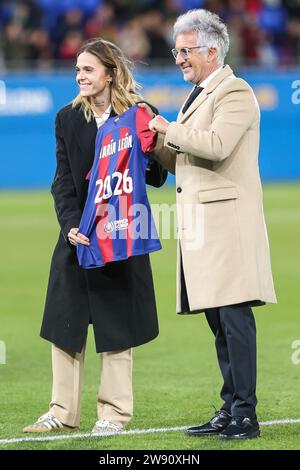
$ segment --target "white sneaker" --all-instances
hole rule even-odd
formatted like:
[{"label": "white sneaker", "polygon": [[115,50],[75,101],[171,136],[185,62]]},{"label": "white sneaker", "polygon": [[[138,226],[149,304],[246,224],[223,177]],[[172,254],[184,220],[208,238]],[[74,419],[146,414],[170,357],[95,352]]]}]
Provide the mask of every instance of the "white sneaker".
[{"label": "white sneaker", "polygon": [[112,435],[118,433],[122,431],[121,427],[107,420],[98,420],[95,424],[92,430],[91,434],[96,435]]},{"label": "white sneaker", "polygon": [[24,427],[23,432],[34,433],[54,432],[65,431],[71,431],[76,429],[74,426],[74,428],[64,425],[59,419],[55,417],[52,413],[49,412],[39,417],[37,421],[31,425]]}]

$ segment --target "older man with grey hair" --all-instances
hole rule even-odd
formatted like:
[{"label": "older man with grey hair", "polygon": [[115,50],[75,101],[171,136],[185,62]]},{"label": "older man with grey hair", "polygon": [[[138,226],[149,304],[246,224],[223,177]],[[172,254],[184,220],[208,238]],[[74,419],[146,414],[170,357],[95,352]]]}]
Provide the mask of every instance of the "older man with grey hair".
[{"label": "older man with grey hair", "polygon": [[251,307],[276,302],[272,276],[268,241],[263,212],[261,185],[258,164],[260,110],[252,89],[245,81],[235,76],[228,65],[224,66],[224,60],[229,48],[229,38],[225,24],[214,13],[202,9],[189,11],[178,18],[174,26],[175,49],[171,50],[185,81],[192,83],[194,87],[180,111],[176,122],[169,122],[159,115],[150,120],[149,128],[158,133],[158,142],[155,150],[156,158],[168,169],[176,174],[176,193],[178,217],[177,312],[183,314],[205,312],[208,323],[214,335],[218,359],[224,383],[221,391],[222,407],[208,423],[188,428],[187,434],[191,436],[219,435],[221,439],[241,439],[257,437],[261,434],[256,415],[256,327]]}]

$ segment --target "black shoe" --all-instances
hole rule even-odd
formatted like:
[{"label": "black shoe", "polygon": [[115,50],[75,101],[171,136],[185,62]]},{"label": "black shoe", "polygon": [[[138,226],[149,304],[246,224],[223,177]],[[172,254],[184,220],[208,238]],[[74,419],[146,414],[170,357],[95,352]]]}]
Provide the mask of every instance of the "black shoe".
[{"label": "black shoe", "polygon": [[232,417],[232,419],[228,426],[219,434],[219,439],[242,439],[255,438],[260,436],[260,432],[259,425],[256,418],[252,418],[239,416],[237,417]]},{"label": "black shoe", "polygon": [[222,409],[217,411],[214,417],[210,421],[205,424],[188,428],[186,431],[186,435],[191,436],[207,436],[219,434],[223,430],[226,428],[231,421],[232,417],[229,413]]}]

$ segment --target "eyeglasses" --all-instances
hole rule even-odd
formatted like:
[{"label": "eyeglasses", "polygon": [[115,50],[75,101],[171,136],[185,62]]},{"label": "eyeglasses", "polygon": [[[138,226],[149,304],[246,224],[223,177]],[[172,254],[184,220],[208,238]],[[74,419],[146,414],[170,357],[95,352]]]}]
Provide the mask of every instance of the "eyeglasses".
[{"label": "eyeglasses", "polygon": [[183,59],[187,59],[192,49],[198,49],[205,48],[208,46],[197,46],[193,47],[185,47],[178,50],[179,49],[173,48],[171,51],[175,60],[176,60],[179,54],[180,54]]}]

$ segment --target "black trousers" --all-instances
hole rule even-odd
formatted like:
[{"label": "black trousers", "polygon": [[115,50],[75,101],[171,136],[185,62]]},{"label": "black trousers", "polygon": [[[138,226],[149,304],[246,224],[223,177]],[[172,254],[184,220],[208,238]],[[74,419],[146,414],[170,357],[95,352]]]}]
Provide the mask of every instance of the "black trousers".
[{"label": "black trousers", "polygon": [[205,312],[208,323],[215,337],[215,343],[219,365],[223,377],[224,383],[221,392],[221,397],[224,401],[223,409],[235,416],[239,416],[256,417],[255,408],[257,403],[256,394],[256,329],[255,320],[250,306],[247,303],[208,309]]},{"label": "black trousers", "polygon": [[[251,307],[249,303],[244,303],[204,310],[209,325],[215,337],[215,343],[219,365],[223,377],[224,383],[220,393],[221,397],[224,401],[222,408],[234,416],[239,416],[256,417],[255,409],[257,404],[256,393],[256,377],[257,373],[256,362],[256,328],[254,316]],[[190,310],[181,256],[181,311],[186,313],[191,311]]]}]

